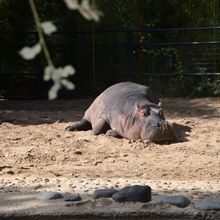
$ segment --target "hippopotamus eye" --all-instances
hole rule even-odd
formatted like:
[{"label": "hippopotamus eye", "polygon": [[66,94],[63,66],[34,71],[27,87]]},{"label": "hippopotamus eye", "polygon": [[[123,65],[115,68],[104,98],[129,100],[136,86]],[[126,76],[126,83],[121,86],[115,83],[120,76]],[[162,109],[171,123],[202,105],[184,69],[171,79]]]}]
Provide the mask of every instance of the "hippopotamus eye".
[{"label": "hippopotamus eye", "polygon": [[146,116],[150,114],[149,109],[141,109],[140,112],[141,117],[142,116]]},{"label": "hippopotamus eye", "polygon": [[143,106],[139,104],[136,104],[136,109],[135,107],[136,114],[137,112],[140,116],[145,117],[149,115],[150,115],[150,110],[148,106]]},{"label": "hippopotamus eye", "polygon": [[163,117],[164,119],[164,114],[162,109],[159,110],[159,115]]}]

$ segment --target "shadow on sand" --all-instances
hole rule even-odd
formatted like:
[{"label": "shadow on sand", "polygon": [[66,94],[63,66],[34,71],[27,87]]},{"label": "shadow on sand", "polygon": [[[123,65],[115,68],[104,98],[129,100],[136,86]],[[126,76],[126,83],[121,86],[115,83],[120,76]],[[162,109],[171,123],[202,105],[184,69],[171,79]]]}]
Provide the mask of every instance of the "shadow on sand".
[{"label": "shadow on sand", "polygon": [[[75,99],[73,100],[66,100],[46,101],[40,100],[32,101],[4,100],[0,100],[0,123],[4,122],[8,122],[13,124],[26,125],[48,124],[53,123],[57,121],[64,122],[72,122],[80,120],[83,115],[85,111],[90,105],[94,99]],[[207,118],[212,117],[220,117],[219,108],[209,104],[218,101],[217,98],[186,99],[175,99],[170,98],[164,100],[163,105],[167,118],[173,117],[177,118],[192,117],[199,117],[203,116]]]},{"label": "shadow on sand", "polygon": [[173,127],[177,137],[177,141],[175,142],[184,142],[188,141],[187,137],[189,136],[189,132],[191,132],[191,130],[192,130],[190,126],[178,124],[177,123],[173,123]]}]

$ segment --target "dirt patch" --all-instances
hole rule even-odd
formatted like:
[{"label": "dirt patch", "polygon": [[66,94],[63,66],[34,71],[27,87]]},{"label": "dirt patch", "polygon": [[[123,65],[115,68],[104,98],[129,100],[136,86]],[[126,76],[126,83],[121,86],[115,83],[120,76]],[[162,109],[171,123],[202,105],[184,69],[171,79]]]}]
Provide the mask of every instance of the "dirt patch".
[{"label": "dirt patch", "polygon": [[65,131],[64,128],[72,122],[78,120],[82,116],[85,109],[91,102],[91,100],[57,101],[53,102],[41,101],[0,101],[0,158],[1,164],[0,171],[0,175],[43,176],[47,176],[98,177],[106,178],[114,177],[154,179],[197,180],[219,180],[220,170],[220,99],[216,98],[206,98],[189,100],[183,99],[164,99],[164,107],[167,119],[175,124],[178,135],[178,139],[177,143],[159,145],[154,143],[138,141],[134,142],[124,139],[117,139],[103,135],[93,136],[90,131],[74,132]]},{"label": "dirt patch", "polygon": [[[67,214],[74,215],[82,215],[86,209],[89,214],[98,215],[99,209],[95,209],[89,202],[90,209],[85,207],[72,209],[66,207],[64,203],[59,201],[45,206],[35,200],[34,196],[37,192],[46,191],[59,191],[65,193],[82,193],[86,197],[92,194],[95,189],[100,188],[113,187],[118,189],[125,186],[135,184],[147,184],[151,186],[154,194],[179,194],[187,196],[193,202],[185,211],[160,206],[152,208],[150,204],[145,206],[141,204],[112,204],[112,208],[99,201],[97,207],[101,206],[101,216],[117,216],[119,212],[125,215],[134,215],[141,216],[146,207],[146,215],[154,212],[160,216],[168,216],[173,215],[179,217],[193,216],[197,213],[193,208],[192,204],[205,196],[219,197],[220,175],[220,98],[203,98],[199,99],[163,99],[166,118],[173,123],[179,139],[175,143],[159,145],[146,141],[133,141],[108,137],[104,135],[95,136],[89,131],[73,132],[65,131],[65,127],[81,118],[85,109],[90,105],[91,100],[56,101],[52,102],[44,101],[0,101],[0,195],[2,207],[0,214],[5,215],[21,215],[25,213],[36,214],[43,214],[51,216],[55,213],[59,215]],[[27,193],[31,200],[31,204],[24,198]],[[63,207],[58,212],[57,206]]]}]

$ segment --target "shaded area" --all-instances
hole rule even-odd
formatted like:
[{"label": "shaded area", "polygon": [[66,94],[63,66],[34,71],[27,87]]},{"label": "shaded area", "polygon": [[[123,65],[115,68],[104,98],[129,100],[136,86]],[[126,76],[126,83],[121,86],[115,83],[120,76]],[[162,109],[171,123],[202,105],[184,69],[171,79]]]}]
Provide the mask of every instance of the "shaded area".
[{"label": "shaded area", "polygon": [[[93,99],[75,99],[73,100],[67,100],[45,101],[26,101],[4,100],[0,100],[0,122],[8,122],[14,124],[28,125],[35,124],[53,123],[57,121],[64,122],[70,122],[79,120],[83,116],[84,112],[89,106],[92,103]],[[220,109],[220,104],[218,104],[219,98],[207,98],[193,99],[171,98],[162,99],[163,103],[163,108],[165,112],[168,119],[171,118],[198,117],[208,118],[211,117],[219,118],[220,114],[219,107]]]},{"label": "shaded area", "polygon": [[[191,204],[185,208],[178,208],[174,206],[166,204],[140,203],[116,203],[110,198],[102,198],[97,200],[93,200],[91,195],[84,193],[80,193],[80,196],[84,199],[80,202],[64,202],[63,199],[42,201],[35,198],[41,191],[47,191],[54,185],[46,184],[42,186],[40,191],[36,189],[32,186],[17,187],[15,186],[7,186],[0,189],[0,219],[45,219],[76,219],[80,218],[93,219],[140,219],[144,218],[155,219],[176,219],[174,220],[183,219],[205,219],[209,218],[214,219],[218,219],[220,216],[220,211],[199,211],[193,208],[194,204],[199,200],[207,196],[218,197],[220,196],[220,192],[212,192],[208,191],[198,192],[188,191],[188,197],[191,201]],[[154,191],[152,199],[153,201],[159,195],[173,195],[182,194],[181,190],[180,192],[169,190],[163,191],[162,189]],[[67,192],[62,194],[64,195],[70,193]]]},{"label": "shaded area", "polygon": [[173,128],[175,132],[177,138],[177,142],[183,142],[188,141],[187,137],[189,137],[189,132],[191,132],[191,127],[186,125],[176,124],[178,123],[173,123]]},{"label": "shaded area", "polygon": [[55,101],[41,100],[30,101],[24,100],[7,100],[1,99],[0,102],[0,110],[20,111],[22,110],[27,111],[52,111],[50,112],[59,111],[68,111],[77,110],[82,111],[82,110],[90,105],[92,101],[91,99],[83,99],[63,100],[53,100]]},{"label": "shaded area", "polygon": [[220,105],[219,103],[220,99],[218,98],[201,98],[193,99],[169,98],[171,99],[166,98],[162,100],[162,105],[165,110],[165,111],[169,117],[213,117],[218,118],[220,117],[220,113],[219,109]]},{"label": "shaded area", "polygon": [[20,101],[4,100],[0,100],[0,123],[7,122],[14,124],[25,125],[50,124],[56,122],[64,122],[77,121],[83,116],[84,112],[91,102],[91,100],[87,99],[76,99],[78,100],[60,101],[61,100],[53,101]]}]

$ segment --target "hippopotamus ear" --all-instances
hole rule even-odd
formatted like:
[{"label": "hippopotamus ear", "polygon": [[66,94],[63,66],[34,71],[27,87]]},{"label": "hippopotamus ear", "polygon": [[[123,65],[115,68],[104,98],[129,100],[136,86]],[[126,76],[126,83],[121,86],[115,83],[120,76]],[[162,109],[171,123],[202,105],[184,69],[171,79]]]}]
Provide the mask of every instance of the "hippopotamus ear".
[{"label": "hippopotamus ear", "polygon": [[158,112],[160,116],[162,116],[164,119],[164,115],[162,107],[162,102],[160,100],[158,104],[159,110],[159,112]]},{"label": "hippopotamus ear", "polygon": [[137,112],[140,116],[145,117],[148,115],[149,110],[147,106],[143,106],[137,103],[136,104],[135,108],[136,114]]},{"label": "hippopotamus ear", "polygon": [[159,100],[158,107],[162,108],[162,102],[160,101]]},{"label": "hippopotamus ear", "polygon": [[141,109],[139,112],[140,116],[145,117],[147,116],[147,110],[145,109]]},{"label": "hippopotamus ear", "polygon": [[162,108],[160,108],[158,114],[159,112],[159,115],[163,118],[164,118],[164,114]]}]

